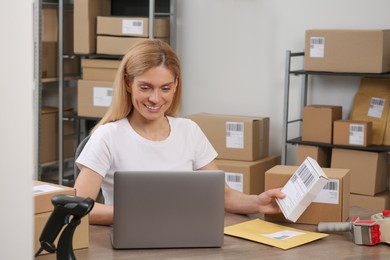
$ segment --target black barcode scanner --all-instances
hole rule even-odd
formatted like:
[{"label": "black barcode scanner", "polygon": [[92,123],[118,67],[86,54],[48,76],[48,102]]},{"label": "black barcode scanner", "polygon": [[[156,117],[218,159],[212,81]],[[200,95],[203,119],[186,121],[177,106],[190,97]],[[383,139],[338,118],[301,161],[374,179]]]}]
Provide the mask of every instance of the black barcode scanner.
[{"label": "black barcode scanner", "polygon": [[[57,195],[52,197],[51,201],[54,206],[54,208],[39,238],[40,244],[40,248],[34,256],[38,256],[43,249],[51,253],[55,252],[57,249],[57,259],[76,259],[73,252],[73,235],[76,228],[81,223],[81,218],[88,214],[92,209],[95,201],[90,198],[86,198],[68,195]],[[58,248],[54,245],[54,241],[62,229],[66,225],[67,225],[62,233],[58,242]]]}]

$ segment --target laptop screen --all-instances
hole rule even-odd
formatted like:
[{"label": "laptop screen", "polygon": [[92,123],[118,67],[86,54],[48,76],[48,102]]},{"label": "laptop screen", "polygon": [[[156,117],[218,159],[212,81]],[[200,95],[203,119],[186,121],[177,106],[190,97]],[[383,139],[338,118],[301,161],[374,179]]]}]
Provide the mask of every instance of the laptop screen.
[{"label": "laptop screen", "polygon": [[118,249],[133,248],[168,248],[191,247],[219,247],[223,245],[224,213],[224,193],[225,177],[223,171],[200,171],[184,172],[176,171],[170,172],[166,171],[162,172],[143,171],[133,172],[115,172],[114,177],[114,223],[111,238],[113,247]]}]

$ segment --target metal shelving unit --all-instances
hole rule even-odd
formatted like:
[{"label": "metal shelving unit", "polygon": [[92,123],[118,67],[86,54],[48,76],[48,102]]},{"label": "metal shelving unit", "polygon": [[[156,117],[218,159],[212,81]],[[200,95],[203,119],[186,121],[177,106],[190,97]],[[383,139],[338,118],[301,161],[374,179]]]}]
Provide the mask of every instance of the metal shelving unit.
[{"label": "metal shelving unit", "polygon": [[[64,58],[82,57],[97,58],[106,58],[119,59],[122,57],[115,55],[104,55],[94,54],[88,55],[64,54],[63,49],[63,21],[64,5],[70,1],[71,5],[73,1],[60,0],[58,1],[59,17],[59,37],[58,41],[59,55],[59,85],[58,89],[59,103],[59,138],[58,142],[59,146],[58,176],[59,184],[62,184],[64,176],[64,165],[65,161],[64,156],[64,121],[69,120],[75,120],[78,131],[78,143],[82,140],[86,133],[81,130],[81,125],[85,125],[86,120],[99,120],[95,118],[80,117],[76,115],[71,115],[69,116],[64,114],[64,92],[66,79],[64,76],[63,63],[64,65]],[[163,1],[149,0],[148,16],[149,20],[149,37],[153,39],[154,31],[154,18],[157,16],[161,17],[164,16],[170,18],[170,45],[175,49],[175,23],[176,19],[175,14],[175,0],[167,0]],[[156,12],[156,3],[158,3],[159,10],[161,8],[161,4],[169,4],[169,12]],[[130,7],[131,3],[121,0],[112,0],[112,5],[113,2],[125,5]],[[127,15],[124,13],[120,15]],[[167,7],[162,9],[168,9]]]},{"label": "metal shelving unit", "polygon": [[[299,124],[299,135],[301,135],[302,119],[302,115],[303,107],[307,105],[308,101],[307,95],[308,91],[309,76],[329,76],[352,77],[358,77],[360,78],[365,77],[386,78],[390,78],[390,73],[343,73],[323,72],[299,70],[292,70],[292,59],[299,57],[303,58],[305,52],[298,52],[294,53],[288,50],[286,53],[285,79],[284,92],[283,127],[282,140],[282,154],[281,163],[286,165],[287,159],[287,147],[289,144],[293,145],[298,144],[316,146],[335,148],[339,148],[359,150],[378,152],[390,152],[390,146],[384,146],[372,145],[365,147],[346,146],[302,141],[301,136],[289,139],[289,127],[294,124]],[[290,119],[289,111],[290,101],[290,76],[300,76],[302,80],[301,85],[301,95],[299,105],[301,112],[299,118],[294,119]]]}]

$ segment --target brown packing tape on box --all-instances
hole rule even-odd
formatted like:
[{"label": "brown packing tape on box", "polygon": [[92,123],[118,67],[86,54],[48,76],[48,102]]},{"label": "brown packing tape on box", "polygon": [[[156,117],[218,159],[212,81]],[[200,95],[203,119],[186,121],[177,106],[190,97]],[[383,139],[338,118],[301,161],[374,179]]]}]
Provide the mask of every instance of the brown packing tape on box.
[{"label": "brown packing tape on box", "polygon": [[[372,121],[372,144],[378,145],[382,145],[386,142],[390,143],[390,137],[385,137],[385,132],[390,132],[387,128],[390,108],[390,79],[384,78],[363,78],[361,81],[360,87],[354,98],[353,105],[350,116],[351,121],[352,120]],[[378,103],[373,108],[372,101]]]}]

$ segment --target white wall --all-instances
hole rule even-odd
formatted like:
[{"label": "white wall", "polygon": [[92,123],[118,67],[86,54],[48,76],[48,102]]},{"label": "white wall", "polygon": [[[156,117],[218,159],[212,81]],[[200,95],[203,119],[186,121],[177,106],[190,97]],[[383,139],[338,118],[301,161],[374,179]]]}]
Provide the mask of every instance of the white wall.
[{"label": "white wall", "polygon": [[[390,0],[330,0],[326,1],[302,0],[201,0],[194,1],[177,0],[177,47],[182,63],[184,80],[183,115],[201,112],[242,115],[267,116],[271,117],[270,153],[281,153],[285,57],[286,49],[296,52],[303,51],[305,29],[383,29],[390,28]],[[314,78],[313,82],[317,87],[313,91],[314,95],[310,94],[310,103],[343,105],[344,109],[343,118],[347,117],[352,105],[352,98],[359,84],[358,78]],[[299,81],[295,80],[296,89],[300,88]],[[292,152],[287,158],[295,158]]]},{"label": "white wall", "polygon": [[33,42],[33,9],[32,0],[9,1],[0,8],[0,33],[1,37],[0,50],[0,73],[1,77],[0,112],[0,139],[1,187],[0,191],[1,205],[0,220],[1,224],[0,239],[0,254],[2,259],[33,259],[33,253],[33,213],[31,190],[31,182],[34,170],[33,161]]}]

